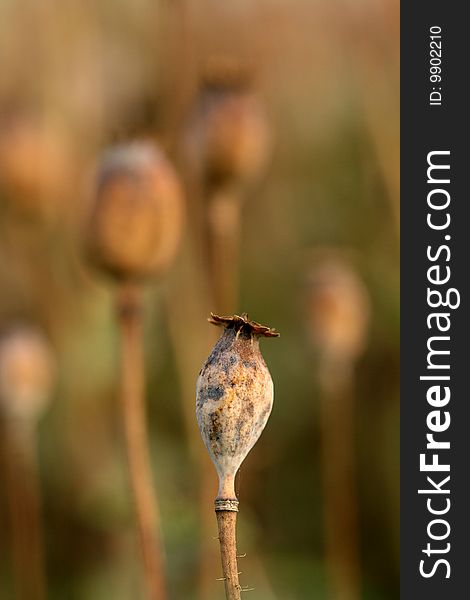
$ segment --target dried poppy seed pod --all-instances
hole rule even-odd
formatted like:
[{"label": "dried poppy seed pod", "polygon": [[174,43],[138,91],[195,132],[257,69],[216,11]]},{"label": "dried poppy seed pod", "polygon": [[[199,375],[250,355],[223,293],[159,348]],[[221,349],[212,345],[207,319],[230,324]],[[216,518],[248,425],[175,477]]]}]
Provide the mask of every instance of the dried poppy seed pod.
[{"label": "dried poppy seed pod", "polygon": [[0,413],[7,419],[35,420],[45,409],[49,403],[56,372],[55,362],[49,344],[42,334],[35,329],[20,326],[5,333],[0,340]]},{"label": "dried poppy seed pod", "polygon": [[71,168],[71,152],[63,131],[54,123],[25,112],[19,111],[0,120],[0,186],[6,192],[12,207],[20,214],[30,217],[49,217],[55,215],[70,178]]},{"label": "dried poppy seed pod", "polygon": [[235,182],[249,183],[257,178],[264,168],[270,153],[271,142],[270,129],[261,101],[251,85],[249,79],[240,68],[219,65],[206,74],[203,84],[200,102],[200,137],[205,176],[207,180],[215,185]]},{"label": "dried poppy seed pod", "polygon": [[307,296],[307,309],[310,327],[311,340],[321,353],[328,357],[343,361],[349,361],[357,359],[365,347],[370,308],[369,296],[364,284],[347,261],[339,256],[332,254],[321,261],[309,274]]},{"label": "dried poppy seed pod", "polygon": [[101,268],[122,280],[138,279],[164,271],[175,255],[180,238],[183,214],[182,190],[175,171],[158,147],[149,142],[136,142],[115,147],[105,155],[98,174],[96,194],[90,219],[87,240],[88,249],[91,260]]},{"label": "dried poppy seed pod", "polygon": [[235,493],[234,484],[235,476],[241,464],[262,433],[271,411],[273,402],[273,384],[271,376],[259,348],[259,337],[275,337],[279,335],[275,330],[251,321],[245,313],[240,316],[220,317],[213,314],[209,322],[225,327],[223,333],[200,372],[197,384],[196,415],[203,440],[219,476],[219,487],[215,510],[238,510],[238,503]]}]

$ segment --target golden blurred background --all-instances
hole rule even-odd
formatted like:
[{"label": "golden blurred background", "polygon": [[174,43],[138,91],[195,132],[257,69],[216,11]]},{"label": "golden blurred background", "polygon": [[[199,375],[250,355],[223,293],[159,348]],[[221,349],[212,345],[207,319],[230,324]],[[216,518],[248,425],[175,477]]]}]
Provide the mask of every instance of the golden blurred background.
[{"label": "golden blurred background", "polygon": [[[224,597],[213,504],[218,480],[201,441],[194,414],[196,376],[219,333],[206,322],[210,311],[248,315],[280,331],[280,339],[260,342],[275,385],[275,407],[263,435],[243,465],[238,478],[240,570],[247,597],[259,600],[307,600],[315,598],[386,600],[398,597],[399,507],[399,6],[396,0],[291,0],[226,0],[94,0],[3,0],[0,4],[0,390],[2,456],[0,475],[0,597],[7,599],[127,600],[145,597],[123,446],[119,404],[120,342],[115,306],[120,283],[89,264],[85,243],[98,166],[106,149],[144,139],[158,144],[176,170],[184,196],[184,223],[176,256],[143,284],[145,389],[152,469],[161,523],[168,597],[177,600],[213,600]],[[9,380],[8,339],[20,358],[26,351],[14,333],[27,330],[38,345],[50,343],[48,358],[37,364],[35,351]],[[9,390],[1,381],[17,385],[22,403],[38,396],[42,410],[10,409]]]}]

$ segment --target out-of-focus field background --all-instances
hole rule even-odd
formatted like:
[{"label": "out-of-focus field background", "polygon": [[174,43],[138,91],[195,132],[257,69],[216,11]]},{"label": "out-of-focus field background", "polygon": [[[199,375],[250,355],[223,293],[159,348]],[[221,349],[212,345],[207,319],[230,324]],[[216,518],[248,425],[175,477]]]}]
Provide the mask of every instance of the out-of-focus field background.
[{"label": "out-of-focus field background", "polygon": [[[399,9],[396,0],[191,1],[187,0],[63,0],[3,0],[0,4],[0,327],[19,321],[39,326],[51,340],[58,366],[58,380],[50,406],[38,423],[37,439],[48,599],[125,600],[141,598],[141,577],[118,410],[119,343],[114,312],[114,283],[88,268],[80,245],[96,161],[107,146],[144,135],[159,141],[175,165],[184,183],[187,214],[183,243],[169,271],[146,286],[145,346],[148,408],[153,471],[158,494],[166,551],[170,598],[180,600],[223,598],[213,505],[200,499],[216,497],[216,474],[204,452],[194,415],[195,380],[217,334],[205,320],[213,306],[204,292],[209,283],[194,258],[190,240],[204,235],[193,215],[199,194],[185,163],[185,140],[204,65],[216,56],[228,56],[253,71],[253,83],[266,112],[272,135],[272,153],[261,177],[247,190],[242,209],[239,264],[233,263],[234,277],[239,271],[239,293],[233,309],[281,331],[281,338],[260,342],[275,385],[275,407],[264,434],[243,465],[238,482],[240,505],[238,541],[242,584],[255,589],[245,595],[256,600],[304,600],[329,597],[332,576],[325,548],[331,526],[327,516],[324,470],[329,468],[321,428],[321,404],[331,391],[321,376],[321,352],[313,341],[309,275],[327,248],[344,258],[368,292],[370,315],[363,350],[354,357],[348,404],[352,425],[353,490],[351,511],[359,518],[353,540],[344,540],[359,564],[356,591],[337,600],[365,599],[386,600],[398,597],[399,465],[398,343],[399,139]],[[10,516],[4,475],[0,476],[0,598],[14,598]],[[333,391],[331,401],[341,403]]]}]

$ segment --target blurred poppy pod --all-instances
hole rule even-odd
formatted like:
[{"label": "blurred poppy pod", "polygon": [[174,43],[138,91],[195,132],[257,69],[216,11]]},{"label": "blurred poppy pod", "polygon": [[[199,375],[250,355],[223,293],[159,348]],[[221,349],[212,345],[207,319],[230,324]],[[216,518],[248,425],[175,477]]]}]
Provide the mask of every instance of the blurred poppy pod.
[{"label": "blurred poppy pod", "polygon": [[245,73],[239,68],[218,65],[208,71],[203,81],[200,101],[201,121],[200,125],[201,147],[205,175],[208,181],[217,184],[231,182],[249,183],[261,174],[269,156],[271,144],[270,128],[261,102]]},{"label": "blurred poppy pod", "polygon": [[138,279],[163,272],[169,265],[176,252],[180,238],[183,218],[183,205],[182,190],[175,170],[159,148],[150,142],[134,142],[111,149],[104,157],[98,172],[95,196],[88,227],[87,242],[89,257],[96,265],[121,280]]},{"label": "blurred poppy pod", "polygon": [[0,185],[5,191],[13,207],[30,216],[42,216],[54,213],[70,177],[71,168],[70,149],[59,127],[27,114],[16,114],[2,120],[0,131]]},{"label": "blurred poppy pod", "polygon": [[11,419],[33,420],[41,414],[49,403],[56,372],[56,366],[51,349],[47,341],[41,333],[35,329],[19,326],[3,334],[0,339],[0,413],[5,417]]},{"label": "blurred poppy pod", "polygon": [[340,360],[355,360],[361,353],[365,347],[370,308],[369,296],[364,284],[346,260],[333,254],[324,258],[309,273],[307,285],[307,312],[309,323],[309,330],[312,341],[319,351],[326,356]]},{"label": "blurred poppy pod", "polygon": [[220,317],[212,314],[210,322],[223,327],[224,331],[201,370],[197,383],[196,415],[204,443],[215,466],[219,477],[219,489],[216,504],[216,510],[237,510],[237,501],[234,488],[234,480],[239,467],[262,433],[271,412],[273,401],[273,384],[271,376],[259,348],[259,337],[275,337],[279,335],[275,330],[250,320],[245,313],[240,316]]}]

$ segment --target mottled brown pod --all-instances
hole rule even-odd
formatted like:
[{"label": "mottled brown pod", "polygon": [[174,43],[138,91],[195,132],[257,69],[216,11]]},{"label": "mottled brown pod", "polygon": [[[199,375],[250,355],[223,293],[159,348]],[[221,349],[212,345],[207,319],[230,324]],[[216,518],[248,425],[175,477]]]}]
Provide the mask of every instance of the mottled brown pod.
[{"label": "mottled brown pod", "polygon": [[219,489],[216,501],[216,510],[237,510],[238,501],[235,494],[234,483],[235,476],[241,464],[262,433],[271,411],[273,402],[273,381],[259,348],[259,337],[275,337],[279,335],[275,330],[250,320],[246,314],[230,317],[220,317],[213,314],[209,322],[225,327],[223,333],[200,372],[197,384],[196,414],[202,437],[219,476]]},{"label": "mottled brown pod", "polygon": [[98,173],[96,191],[87,234],[87,244],[90,258],[98,266],[121,280],[138,279],[151,275],[157,275],[166,269],[174,256],[180,239],[183,213],[182,189],[175,171],[160,149],[150,142],[136,142],[112,148],[104,157]]}]

